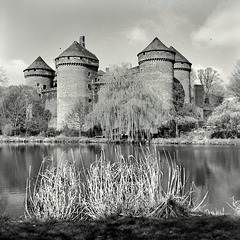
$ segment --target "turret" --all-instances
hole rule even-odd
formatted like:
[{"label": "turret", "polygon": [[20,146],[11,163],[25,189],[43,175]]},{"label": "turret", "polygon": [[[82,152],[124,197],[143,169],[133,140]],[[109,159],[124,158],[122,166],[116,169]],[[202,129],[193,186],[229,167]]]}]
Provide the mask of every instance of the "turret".
[{"label": "turret", "polygon": [[185,95],[184,103],[189,103],[191,99],[190,88],[190,78],[191,66],[192,64],[180,53],[173,47],[171,45],[170,49],[176,53],[175,57],[174,70],[174,78],[175,78],[180,82],[183,87]]},{"label": "turret", "polygon": [[156,37],[145,49],[138,54],[138,60],[140,71],[140,75],[144,80],[147,87],[152,91],[156,93],[159,97],[165,104],[164,105],[166,109],[170,109],[172,106],[172,99],[173,79],[174,75],[173,70],[173,66],[175,58],[175,52],[167,47]]},{"label": "turret", "polygon": [[57,72],[57,129],[61,130],[67,122],[67,116],[72,110],[74,106],[81,97],[87,106],[87,110],[91,111],[93,104],[93,98],[92,83],[97,81],[98,75],[99,60],[96,56],[85,48],[85,37],[80,37],[80,42],[74,41],[71,46],[67,49],[55,59],[55,61]]},{"label": "turret", "polygon": [[26,80],[26,85],[30,86],[38,90],[42,90],[51,88],[53,84],[53,80],[55,76],[55,72],[52,68],[48,66],[44,60],[39,56],[30,66],[23,71],[24,72],[24,76]]}]

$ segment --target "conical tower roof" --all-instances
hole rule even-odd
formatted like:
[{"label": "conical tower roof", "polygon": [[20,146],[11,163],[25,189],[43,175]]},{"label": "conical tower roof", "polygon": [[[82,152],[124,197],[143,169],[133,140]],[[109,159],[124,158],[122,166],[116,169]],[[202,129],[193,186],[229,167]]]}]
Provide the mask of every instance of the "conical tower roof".
[{"label": "conical tower roof", "polygon": [[54,71],[48,64],[47,66],[46,62],[39,56],[30,66],[23,71],[23,72],[27,70],[36,69],[41,69],[51,71],[55,72]]},{"label": "conical tower roof", "polygon": [[85,57],[93,59],[98,60],[96,56],[76,41],[74,41],[69,48],[68,48],[55,59],[57,59],[63,57]]},{"label": "conical tower roof", "polygon": [[170,49],[176,53],[175,56],[175,62],[180,62],[187,63],[191,64],[186,58],[173,47],[172,46],[168,49]]},{"label": "conical tower roof", "polygon": [[143,50],[137,55],[137,57],[140,53],[152,51],[171,51],[172,53],[172,50],[171,50],[166,46],[156,37],[157,38],[154,38],[152,42]]}]

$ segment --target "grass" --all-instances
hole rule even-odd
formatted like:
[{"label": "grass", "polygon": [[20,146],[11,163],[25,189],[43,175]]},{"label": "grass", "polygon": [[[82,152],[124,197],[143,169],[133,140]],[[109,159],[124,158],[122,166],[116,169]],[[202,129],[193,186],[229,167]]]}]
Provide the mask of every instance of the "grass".
[{"label": "grass", "polygon": [[60,239],[108,239],[143,239],[141,240],[154,239],[174,240],[199,239],[239,239],[240,233],[240,219],[235,217],[223,216],[210,216],[204,215],[200,217],[172,218],[163,220],[159,219],[136,218],[130,217],[107,218],[99,221],[79,221],[75,222],[69,221],[54,221],[42,222],[26,221],[4,220],[0,219],[0,239],[5,239],[18,240],[23,239],[28,240],[43,239],[47,240]]},{"label": "grass", "polygon": [[193,212],[198,210],[200,205],[194,197],[193,184],[186,190],[186,181],[185,170],[173,160],[168,158],[164,159],[160,159],[157,153],[151,153],[147,150],[142,150],[142,152],[137,158],[130,156],[126,159],[118,152],[116,152],[117,159],[113,164],[106,159],[103,152],[101,157],[91,164],[89,168],[77,169],[74,161],[70,162],[65,159],[61,159],[57,167],[51,159],[45,159],[40,168],[37,178],[34,182],[29,179],[27,184],[25,213],[28,218],[44,221],[49,220],[98,220],[113,216],[135,217],[156,218],[163,218],[189,216]]},{"label": "grass", "polygon": [[42,163],[39,170],[37,177],[34,183],[31,182],[30,177],[27,182],[26,198],[25,203],[25,214],[27,218],[45,221],[54,219],[63,220],[74,220],[78,218],[82,211],[80,202],[81,200],[81,184],[79,180],[79,173],[76,169],[74,162],[65,161],[62,158],[58,166],[54,163],[52,158],[45,158]]}]

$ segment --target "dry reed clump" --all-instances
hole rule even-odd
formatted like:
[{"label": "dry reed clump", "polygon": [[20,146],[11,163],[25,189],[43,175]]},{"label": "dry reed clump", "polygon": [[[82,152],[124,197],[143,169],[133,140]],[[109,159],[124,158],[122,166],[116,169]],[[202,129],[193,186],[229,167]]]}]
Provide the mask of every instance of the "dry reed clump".
[{"label": "dry reed clump", "polygon": [[125,158],[120,154],[116,152],[117,160],[113,163],[109,162],[105,157],[103,152],[100,158],[90,165],[90,167],[81,171],[77,170],[74,164],[63,160],[58,168],[51,164],[44,168],[44,162],[41,167],[37,179],[31,192],[30,181],[28,181],[28,186],[26,206],[26,212],[27,216],[40,220],[57,219],[83,219],[96,220],[105,218],[109,216],[125,216],[155,218],[164,218],[184,216],[189,215],[191,211],[195,211],[199,206],[193,198],[193,191],[192,184],[186,191],[186,181],[185,170],[173,160],[169,159],[164,160],[159,158],[156,153],[152,154],[148,151],[142,150],[142,153],[136,158],[132,156]]},{"label": "dry reed clump", "polygon": [[125,159],[121,156],[118,157],[118,161],[112,164],[105,159],[104,155],[97,161],[91,165],[87,173],[87,179],[85,191],[85,201],[86,213],[90,219],[99,219],[114,215],[118,215],[138,217],[157,218],[165,218],[182,216],[186,216],[192,211],[196,211],[200,205],[194,204],[193,193],[193,188],[186,191],[185,186],[186,183],[185,170],[172,160],[161,161],[156,154],[147,153],[143,151],[143,154],[137,158],[131,157]]},{"label": "dry reed clump", "polygon": [[240,216],[240,200],[235,200],[234,196],[233,198],[232,196],[232,203],[230,204],[228,203],[229,206],[234,210],[234,214],[238,216]]},{"label": "dry reed clump", "polygon": [[81,184],[79,180],[79,173],[76,169],[75,163],[61,159],[61,160],[58,166],[54,163],[52,158],[45,158],[42,163],[39,170],[37,177],[34,184],[29,176],[27,183],[25,206],[25,213],[26,217],[44,221],[46,220],[57,219],[73,220],[78,219],[82,211],[81,204],[78,202],[82,200],[80,196],[81,192]]}]

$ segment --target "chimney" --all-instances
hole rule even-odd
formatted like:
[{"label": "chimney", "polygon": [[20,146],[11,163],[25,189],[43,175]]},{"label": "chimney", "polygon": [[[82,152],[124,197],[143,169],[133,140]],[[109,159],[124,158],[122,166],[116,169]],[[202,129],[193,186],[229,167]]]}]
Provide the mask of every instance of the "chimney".
[{"label": "chimney", "polygon": [[79,41],[80,45],[84,47],[85,49],[85,36],[80,36],[80,40]]}]

